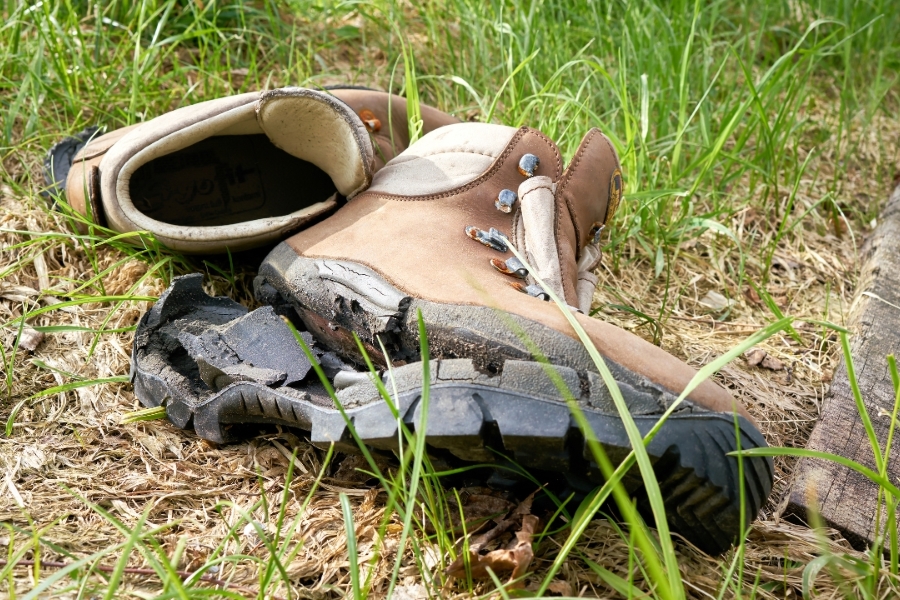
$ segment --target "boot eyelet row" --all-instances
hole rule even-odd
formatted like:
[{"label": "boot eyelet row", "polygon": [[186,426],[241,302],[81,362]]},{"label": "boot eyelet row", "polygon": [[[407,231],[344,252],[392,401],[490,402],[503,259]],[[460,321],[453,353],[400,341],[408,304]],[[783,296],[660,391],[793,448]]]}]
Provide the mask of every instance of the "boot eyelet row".
[{"label": "boot eyelet row", "polygon": [[[498,252],[507,252],[509,243],[507,236],[494,228],[487,231],[482,230],[474,226],[466,226],[465,231],[467,236]],[[524,279],[529,275],[525,265],[515,256],[504,261],[496,258],[490,259],[490,263],[498,272],[520,279]],[[534,175],[541,161],[535,154],[526,153],[520,159],[517,166],[517,170],[523,177],[530,178]],[[511,213],[515,203],[518,199],[516,192],[508,189],[503,189],[499,193],[494,206],[503,213]],[[510,282],[511,286],[521,292],[546,301],[550,300],[549,295],[538,285],[529,285],[519,282]]]}]

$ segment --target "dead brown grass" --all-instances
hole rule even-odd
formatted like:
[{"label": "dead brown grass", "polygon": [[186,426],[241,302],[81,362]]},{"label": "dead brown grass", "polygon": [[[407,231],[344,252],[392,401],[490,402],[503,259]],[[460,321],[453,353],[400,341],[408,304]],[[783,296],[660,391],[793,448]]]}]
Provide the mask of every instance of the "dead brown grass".
[{"label": "dead brown grass", "polygon": [[[83,501],[99,504],[131,527],[146,509],[150,526],[177,523],[160,538],[170,551],[182,536],[188,541],[180,569],[197,568],[224,537],[242,509],[249,510],[264,492],[272,500],[282,494],[290,449],[298,449],[297,476],[291,486],[287,517],[294,517],[322,465],[322,454],[288,430],[217,448],[162,420],[121,426],[122,415],[140,407],[128,384],[106,384],[28,401],[15,420],[13,436],[1,438],[0,522],[22,528],[47,527],[43,560],[68,561],[120,542],[123,536]],[[774,319],[763,303],[735,275],[739,270],[733,243],[709,232],[681,248],[668,283],[670,311],[662,322],[662,347],[694,365],[703,365]],[[737,360],[717,376],[751,410],[771,445],[804,445],[836,364],[835,339],[817,327],[801,326],[802,345],[781,334],[761,346],[788,368],[775,372]],[[373,595],[384,595],[399,536],[400,522],[388,526],[386,539],[378,539],[377,528],[383,516],[383,498],[369,486],[326,478],[301,520],[298,535],[305,545],[288,569],[299,597],[325,598],[345,596],[349,586],[346,542],[338,497],[341,490],[351,495],[362,565],[380,548]],[[866,231],[862,221],[851,221],[852,235],[835,236],[826,217],[814,210],[804,225],[780,242],[768,288],[786,315],[847,323],[859,271],[858,249]],[[128,374],[131,333],[101,335],[92,354],[93,334],[84,331],[48,335],[33,354],[22,351],[16,357],[8,396],[0,401],[0,416],[6,421],[14,404],[64,380],[64,376],[38,364],[89,379]],[[778,460],[776,489],[749,536],[743,572],[748,587],[758,581],[757,598],[799,597],[803,567],[818,554],[820,541],[809,528],[780,519],[779,508],[791,476],[792,461]],[[28,236],[7,233],[0,236],[0,268],[25,263],[0,281],[0,316],[5,322],[22,314],[23,308],[50,302],[39,290],[70,291],[88,276],[124,258],[113,250],[99,252],[95,267],[75,242],[61,239],[25,250],[9,248]],[[647,276],[653,269],[635,247],[624,247],[619,271],[603,270],[595,302],[605,319],[650,338],[649,328],[627,313],[603,308],[608,304],[627,304],[652,316],[660,312],[667,282]],[[885,146],[884,139],[900,140],[900,121],[878,116],[871,139],[865,137],[841,186],[841,204],[867,203],[867,212],[888,196],[888,184],[873,184],[870,165],[883,169],[896,164],[896,146]],[[579,553],[621,576],[640,578],[629,559],[628,548],[609,521],[598,519],[577,546]],[[65,230],[64,224],[46,211],[34,195],[18,196],[5,185],[0,200],[0,228],[37,232]],[[711,558],[685,544],[678,544],[680,564],[692,598],[716,597],[730,557]],[[727,224],[740,235],[746,251],[746,277],[759,282],[762,268],[760,253],[772,231],[771,218],[748,205]],[[110,305],[93,304],[41,314],[31,325],[77,325],[98,328],[109,315]],[[610,597],[616,596],[576,555],[559,574],[575,595]],[[127,260],[102,280],[108,293],[123,293],[147,271],[144,263]],[[249,303],[251,270],[239,271],[236,287],[218,275],[209,277],[209,291]],[[396,598],[425,598],[427,580],[407,556]],[[227,544],[228,553],[264,556],[256,533],[242,528]],[[258,577],[252,563],[245,561],[224,567],[218,575],[250,590]],[[135,301],[115,311],[106,328],[133,326],[149,304]],[[699,302],[710,289],[733,299],[729,315],[721,321]],[[826,176],[802,187],[795,213],[799,214],[823,196]],[[550,564],[564,538],[544,540],[535,557],[536,578]],[[127,578],[121,595],[152,593],[159,585],[152,577],[134,575]],[[815,583],[823,598],[841,596],[844,592],[824,570]],[[815,160],[814,170],[827,174],[842,149],[832,148]],[[16,569],[14,586],[20,593],[34,586],[31,570]],[[825,542],[832,551],[859,556],[833,531]],[[0,538],[0,555],[28,540],[8,532]],[[158,295],[165,286],[160,278],[150,278],[137,295]],[[445,597],[469,597],[463,586],[447,585],[438,591]],[[735,202],[744,202],[759,190],[734,189]],[[448,557],[430,557],[436,573]],[[3,344],[10,351],[14,334],[6,330]],[[275,501],[269,503],[270,518],[279,509]],[[38,152],[22,161],[35,166]],[[476,595],[492,588],[475,586]],[[253,518],[268,521],[258,509]]]}]

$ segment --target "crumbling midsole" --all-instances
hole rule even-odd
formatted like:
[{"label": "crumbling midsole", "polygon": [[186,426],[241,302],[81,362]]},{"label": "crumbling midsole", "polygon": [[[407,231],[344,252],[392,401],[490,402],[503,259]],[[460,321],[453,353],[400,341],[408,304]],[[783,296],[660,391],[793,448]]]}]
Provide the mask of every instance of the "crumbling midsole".
[{"label": "crumbling midsole", "polygon": [[[372,360],[382,366],[419,360],[418,314],[422,315],[427,330],[430,355],[439,358],[469,358],[478,369],[486,373],[501,373],[508,360],[537,360],[529,348],[539,347],[547,363],[596,374],[597,369],[584,346],[577,340],[535,321],[487,307],[438,303],[407,297],[372,269],[358,263],[301,257],[287,243],[280,243],[263,262],[254,284],[259,301],[271,304],[289,304],[318,339],[347,359],[359,361],[359,351],[354,337],[356,333]],[[650,402],[661,413],[676,400],[676,394],[651,380],[607,358],[606,363],[621,388],[629,406],[644,407]],[[687,401],[684,405],[696,410],[703,410]],[[383,356],[382,347],[388,352]]]}]

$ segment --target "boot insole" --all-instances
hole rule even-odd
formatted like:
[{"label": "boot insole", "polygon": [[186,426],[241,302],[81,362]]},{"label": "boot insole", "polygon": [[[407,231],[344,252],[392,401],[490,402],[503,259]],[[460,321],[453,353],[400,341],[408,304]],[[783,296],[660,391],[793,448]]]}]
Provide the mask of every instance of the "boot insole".
[{"label": "boot insole", "polygon": [[265,134],[211,136],[188,147],[155,159],[138,168],[130,182],[131,199],[137,209],[156,220],[179,226],[214,226],[235,224],[257,219],[282,216],[326,200],[337,191],[328,174],[315,165],[291,155],[273,145]]}]

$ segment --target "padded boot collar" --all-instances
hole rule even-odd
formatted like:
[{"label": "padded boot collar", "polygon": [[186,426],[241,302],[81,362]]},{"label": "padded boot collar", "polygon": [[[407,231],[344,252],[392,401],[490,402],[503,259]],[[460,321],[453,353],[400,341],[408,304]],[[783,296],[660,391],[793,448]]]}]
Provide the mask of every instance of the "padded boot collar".
[{"label": "padded boot collar", "polygon": [[[131,131],[109,149],[99,164],[101,207],[111,228],[121,232],[141,230],[151,231],[166,247],[188,253],[209,253],[249,248],[283,236],[311,218],[333,208],[337,200],[333,197],[283,216],[259,219],[231,225],[213,226],[178,226],[151,218],[136,207],[130,195],[130,180],[137,169],[154,159],[187,147],[211,136],[266,133],[274,144],[287,152],[316,165],[331,176],[340,194],[351,197],[367,187],[373,172],[373,150],[364,126],[357,115],[344,104],[324,93],[300,88],[288,88],[262,93],[251,93],[205,102],[173,111],[146,123]],[[303,193],[303,181],[297,181],[298,195]]]},{"label": "padded boot collar", "polygon": [[259,126],[276,146],[296,157],[316,165],[331,177],[338,191],[349,199],[365,189],[372,180],[374,154],[367,130],[357,115],[348,109],[347,105],[324,93],[302,88],[284,88],[266,92],[260,97],[256,111]]}]

